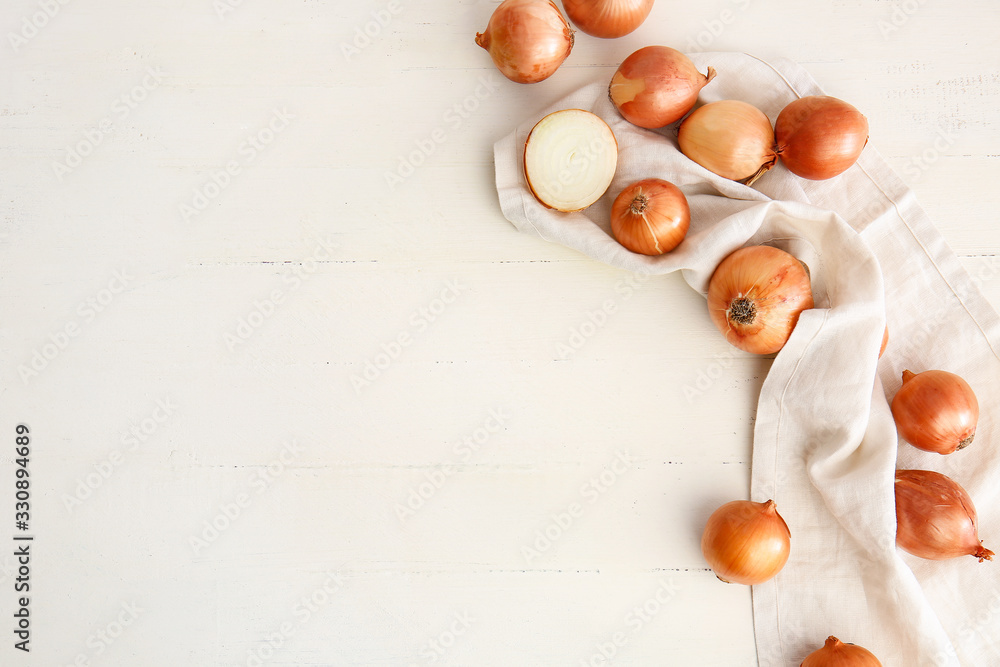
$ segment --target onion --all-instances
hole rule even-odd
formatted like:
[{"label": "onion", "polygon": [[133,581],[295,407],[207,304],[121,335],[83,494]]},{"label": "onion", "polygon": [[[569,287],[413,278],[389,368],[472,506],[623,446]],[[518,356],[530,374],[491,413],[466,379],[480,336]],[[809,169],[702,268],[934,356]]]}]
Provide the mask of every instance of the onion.
[{"label": "onion", "polygon": [[652,178],[637,182],[625,188],[613,202],[611,212],[612,231],[616,239],[629,250],[646,255],[661,255],[673,249],[682,241],[688,230],[690,222],[690,211],[686,198],[680,189],[668,181]]},{"label": "onion", "polygon": [[751,585],[767,581],[780,571],[788,559],[790,548],[790,532],[786,524],[777,511],[773,499],[763,503],[748,501],[734,501],[724,504],[710,516],[703,534],[701,544],[703,554],[718,578],[724,582]]},{"label": "onion", "polygon": [[710,281],[707,301],[711,319],[731,344],[745,351],[758,354],[769,354],[779,351],[785,344],[796,324],[800,313],[814,306],[809,277],[805,265],[787,252],[768,246],[751,246],[738,249],[723,260],[716,269]]},{"label": "onion", "polygon": [[715,174],[750,185],[760,176],[772,167],[777,160],[774,136],[769,119],[763,112],[748,103],[737,100],[724,100],[707,104],[695,110],[680,125],[678,139],[681,151],[688,157]]},{"label": "onion", "polygon": [[683,117],[696,103],[700,91],[717,73],[710,66],[705,75],[700,74],[693,63],[681,52],[667,46],[647,46],[634,52],[624,60],[612,78],[609,88],[609,96],[616,107],[626,120],[640,127],[651,129],[659,128],[675,122]]},{"label": "onion", "polygon": [[881,358],[885,351],[887,347],[889,340],[889,330],[886,324],[878,356],[878,358]]},{"label": "onion", "polygon": [[965,555],[975,556],[980,561],[991,560],[994,553],[983,547],[978,535],[978,519],[972,500],[964,488],[943,474],[926,470],[897,470],[895,477],[895,494],[897,525],[897,545],[913,555],[932,560],[942,560]]},{"label": "onion", "polygon": [[518,83],[532,83],[544,80],[553,74],[569,55],[574,43],[574,33],[552,0],[504,0],[493,13],[484,32],[476,34],[476,43],[488,51],[497,69],[509,79]]},{"label": "onion", "polygon": [[780,113],[776,120],[775,131],[778,152],[784,165],[795,174],[806,179],[819,180],[827,179],[840,174],[856,162],[868,140],[869,130],[867,119],[853,106],[839,99],[828,96],[807,96],[789,103]]},{"label": "onion", "polygon": [[853,644],[845,644],[835,637],[831,635],[826,641],[824,646],[812,653],[801,663],[800,667],[882,667],[882,663],[868,650]]},{"label": "onion", "polygon": [[641,25],[651,11],[654,0],[563,0],[563,6],[571,21],[581,30],[589,35],[602,38],[617,38],[632,32]]},{"label": "onion", "polygon": [[902,386],[893,399],[891,408],[898,431],[902,438],[918,449],[941,454],[949,454],[971,444],[975,436],[979,412],[978,400],[969,384],[958,375],[943,370],[931,370],[916,374],[906,369],[902,375]]},{"label": "onion", "polygon": [[536,199],[546,207],[566,212],[580,210],[596,202],[607,190],[614,176],[617,164],[617,142],[612,131],[601,118],[587,111],[576,109],[568,109],[551,113],[540,120],[532,129],[525,143],[524,154],[524,172],[529,189]]}]

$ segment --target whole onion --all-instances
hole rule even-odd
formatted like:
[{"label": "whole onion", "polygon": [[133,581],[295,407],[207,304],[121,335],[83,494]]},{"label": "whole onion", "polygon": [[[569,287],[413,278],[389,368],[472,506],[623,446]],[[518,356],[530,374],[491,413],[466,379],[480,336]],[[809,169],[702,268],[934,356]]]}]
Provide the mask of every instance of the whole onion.
[{"label": "whole onion", "polygon": [[704,105],[693,112],[681,123],[678,133],[678,143],[683,154],[705,168],[720,176],[749,185],[774,165],[778,159],[774,144],[774,134],[768,117],[756,107],[740,100],[723,100]]},{"label": "whole onion", "polygon": [[882,663],[868,650],[857,645],[844,643],[834,636],[830,636],[823,647],[813,652],[801,663],[800,667],[882,667]]},{"label": "whole onion", "polygon": [[662,46],[647,46],[636,51],[626,58],[613,76],[609,88],[610,98],[624,118],[632,124],[649,129],[664,127],[679,120],[695,105],[700,91],[717,73],[709,66],[706,76],[701,74],[687,56],[673,48]]},{"label": "whole onion", "polygon": [[840,174],[856,162],[869,138],[868,120],[853,106],[839,99],[828,96],[807,96],[789,103],[780,113],[775,122],[775,136],[777,143],[777,150],[783,164],[796,175],[806,179],[821,180],[830,178]]},{"label": "whole onion", "polygon": [[773,499],[763,503],[739,500],[724,504],[711,515],[704,530],[701,543],[703,554],[718,578],[724,582],[751,585],[762,583],[776,575],[786,563],[790,552],[790,532],[786,523],[777,511]]},{"label": "whole onion", "polygon": [[947,454],[964,448],[974,441],[979,414],[978,400],[969,384],[958,375],[942,370],[930,370],[917,374],[905,369],[902,375],[902,386],[893,399],[891,409],[900,436],[915,447],[925,451]]},{"label": "whole onion", "polygon": [[747,352],[758,354],[770,354],[778,351],[784,346],[797,323],[800,313],[814,306],[809,276],[805,267],[798,259],[786,252],[770,246],[749,246],[734,251],[719,264],[710,280],[707,301],[710,317],[715,325],[731,344]]},{"label": "whole onion", "polygon": [[488,51],[497,69],[509,79],[518,83],[534,83],[545,79],[552,75],[569,55],[574,43],[574,33],[552,0],[503,0],[493,13],[484,32],[476,35],[475,43]]},{"label": "whole onion", "polygon": [[978,523],[977,514],[971,498],[962,486],[943,474],[926,470],[897,470],[894,483],[897,521],[897,545],[913,555],[932,560],[942,560],[970,554],[981,561],[991,560],[994,553],[984,547],[978,536]]},{"label": "whole onion", "polygon": [[690,211],[685,195],[676,185],[661,179],[651,178],[636,182],[622,190],[612,204],[611,219],[613,236],[625,247],[633,252],[649,255],[661,255],[674,249],[683,239],[689,229]]},{"label": "whole onion", "polygon": [[572,22],[581,30],[589,35],[602,38],[617,38],[632,32],[641,25],[651,11],[654,0],[563,0],[564,9]]}]

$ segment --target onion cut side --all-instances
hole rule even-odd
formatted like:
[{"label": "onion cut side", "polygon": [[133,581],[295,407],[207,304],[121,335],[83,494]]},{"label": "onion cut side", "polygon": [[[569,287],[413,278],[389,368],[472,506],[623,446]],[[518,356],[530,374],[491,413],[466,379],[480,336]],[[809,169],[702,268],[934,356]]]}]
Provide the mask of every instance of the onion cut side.
[{"label": "onion cut side", "polygon": [[590,112],[578,109],[568,109],[551,113],[540,120],[532,129],[525,143],[524,154],[524,171],[527,184],[533,196],[544,206],[563,212],[579,211],[593,204],[606,192],[614,177],[618,158],[617,142],[611,129],[601,118]]}]

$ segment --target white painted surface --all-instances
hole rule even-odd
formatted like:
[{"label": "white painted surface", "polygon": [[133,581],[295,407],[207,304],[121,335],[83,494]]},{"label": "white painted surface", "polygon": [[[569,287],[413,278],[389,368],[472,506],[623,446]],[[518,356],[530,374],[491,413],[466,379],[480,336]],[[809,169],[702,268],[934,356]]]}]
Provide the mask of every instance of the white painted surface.
[{"label": "white painted surface", "polygon": [[[988,2],[757,2],[657,3],[648,22],[629,37],[606,42],[580,34],[572,56],[553,78],[529,87],[503,81],[471,38],[489,19],[493,2],[393,3],[397,11],[357,54],[343,51],[388,2],[241,3],[220,15],[221,1],[65,3],[30,40],[11,44],[41,5],[17,0],[4,7],[0,123],[0,277],[3,458],[0,515],[13,517],[13,428],[22,421],[32,428],[32,653],[15,652],[10,633],[0,649],[0,663],[19,665],[253,665],[255,655],[268,665],[597,665],[614,648],[616,665],[756,665],[749,589],[723,585],[705,568],[698,542],[703,521],[719,503],[748,495],[753,406],[769,362],[736,352],[716,335],[699,297],[676,276],[641,280],[519,233],[501,217],[492,183],[492,143],[522,119],[583,84],[608,78],[627,53],[649,43],[746,52],[798,60],[829,92],[855,103],[871,120],[873,145],[899,170],[970,270],[999,252],[1000,156],[1000,9]],[[384,177],[431,137],[445,138],[395,191]],[[103,123],[112,129],[69,174],[53,168]],[[13,558],[3,555],[0,611],[14,613]],[[396,356],[359,392],[351,381],[389,352]],[[179,209],[207,187],[211,202],[186,220]],[[269,125],[277,132],[260,151],[244,143]],[[549,547],[536,538],[558,520],[567,525]],[[464,118],[453,109],[478,92],[485,99]],[[421,490],[429,498],[410,516],[398,511]],[[236,173],[214,198],[211,184],[228,166]],[[36,352],[50,355],[36,376],[24,376]],[[112,643],[99,636],[135,617]],[[983,287],[1000,304],[1000,284]]]}]

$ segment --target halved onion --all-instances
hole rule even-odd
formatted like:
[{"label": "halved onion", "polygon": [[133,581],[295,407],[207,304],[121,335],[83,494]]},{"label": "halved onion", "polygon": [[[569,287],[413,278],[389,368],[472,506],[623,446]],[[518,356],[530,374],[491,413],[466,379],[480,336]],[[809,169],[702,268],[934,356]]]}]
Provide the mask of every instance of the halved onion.
[{"label": "halved onion", "polygon": [[534,197],[544,206],[566,212],[582,210],[597,201],[607,190],[613,179],[617,165],[617,142],[611,129],[601,118],[590,112],[578,109],[567,109],[554,112],[541,119],[530,132],[524,146],[524,173],[529,188]]}]

